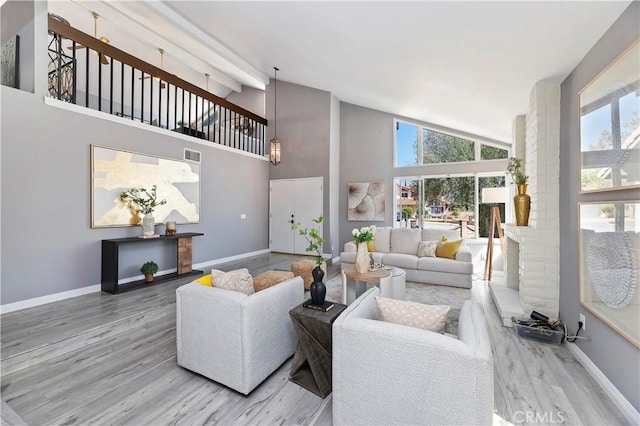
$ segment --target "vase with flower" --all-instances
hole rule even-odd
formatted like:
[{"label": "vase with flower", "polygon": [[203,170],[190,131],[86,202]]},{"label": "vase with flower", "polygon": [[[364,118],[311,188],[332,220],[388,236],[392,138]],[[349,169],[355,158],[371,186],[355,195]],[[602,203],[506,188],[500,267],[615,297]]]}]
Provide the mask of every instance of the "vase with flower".
[{"label": "vase with flower", "polygon": [[357,244],[357,249],[355,265],[356,271],[359,273],[366,273],[369,269],[370,260],[368,254],[368,242],[374,240],[376,229],[375,225],[367,227],[355,228],[352,230],[352,234]]},{"label": "vase with flower", "polygon": [[325,241],[321,235],[319,228],[324,220],[323,215],[311,220],[319,226],[316,228],[302,228],[299,222],[291,224],[291,229],[297,232],[306,239],[309,244],[305,251],[314,254],[316,266],[312,271],[313,281],[309,288],[311,296],[311,303],[317,306],[321,306],[325,303],[326,287],[323,281],[325,273],[323,269],[324,260],[321,253],[322,246]]},{"label": "vase with flower", "polygon": [[529,178],[523,171],[522,159],[514,157],[510,157],[508,161],[507,171],[511,176],[514,182],[517,186],[518,193],[513,197],[517,226],[527,226],[529,218],[531,200],[529,195],[526,194],[527,184]]},{"label": "vase with flower", "polygon": [[143,214],[142,222],[143,230],[143,237],[149,237],[155,235],[155,220],[153,214],[156,207],[166,204],[166,200],[159,201],[157,198],[157,186],[153,185],[149,191],[145,188],[135,188],[125,191],[120,194],[120,199],[122,203],[127,203],[130,210],[138,215]]}]

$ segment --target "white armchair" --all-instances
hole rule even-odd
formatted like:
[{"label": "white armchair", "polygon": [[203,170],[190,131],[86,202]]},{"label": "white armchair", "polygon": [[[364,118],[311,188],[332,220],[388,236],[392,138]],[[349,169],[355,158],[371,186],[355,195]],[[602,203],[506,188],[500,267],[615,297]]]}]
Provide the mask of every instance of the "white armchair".
[{"label": "white armchair", "polygon": [[418,328],[380,321],[375,296],[380,290],[374,287],[355,300],[336,320],[333,327],[333,425],[416,424],[468,424],[479,425],[492,423],[494,398],[492,353],[483,310],[478,303],[469,301],[464,304],[460,313],[458,339]]},{"label": "white armchair", "polygon": [[304,292],[303,282],[300,277],[296,277],[248,296],[239,292],[213,287],[207,287],[195,282],[179,287],[176,291],[176,305],[177,361],[179,365],[243,393],[248,394],[291,356],[295,351],[297,340],[289,315],[289,310],[303,302]]}]

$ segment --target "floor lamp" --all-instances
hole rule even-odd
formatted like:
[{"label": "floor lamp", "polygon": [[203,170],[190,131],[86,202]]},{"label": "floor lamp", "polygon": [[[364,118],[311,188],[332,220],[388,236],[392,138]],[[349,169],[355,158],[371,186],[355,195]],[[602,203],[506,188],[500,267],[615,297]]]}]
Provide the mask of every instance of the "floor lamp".
[{"label": "floor lamp", "polygon": [[491,280],[492,274],[492,267],[494,244],[493,240],[496,226],[497,226],[503,260],[504,262],[504,249],[503,234],[501,226],[501,219],[499,207],[495,204],[502,203],[505,203],[508,197],[508,188],[502,187],[497,187],[493,188],[482,188],[482,202],[485,204],[494,204],[491,210],[490,224],[488,240],[488,244],[484,272],[484,280]]}]

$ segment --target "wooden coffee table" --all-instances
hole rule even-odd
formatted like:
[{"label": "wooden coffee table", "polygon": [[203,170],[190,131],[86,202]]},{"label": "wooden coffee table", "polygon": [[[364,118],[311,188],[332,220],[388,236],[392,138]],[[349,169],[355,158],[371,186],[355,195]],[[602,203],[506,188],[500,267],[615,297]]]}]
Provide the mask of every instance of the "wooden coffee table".
[{"label": "wooden coffee table", "polygon": [[394,267],[383,268],[361,274],[357,272],[354,265],[346,265],[342,271],[343,285],[343,303],[348,304],[354,301],[360,295],[366,291],[366,284],[373,284],[378,286],[381,291],[381,296],[401,300],[405,300],[406,288],[406,272],[400,268]]}]

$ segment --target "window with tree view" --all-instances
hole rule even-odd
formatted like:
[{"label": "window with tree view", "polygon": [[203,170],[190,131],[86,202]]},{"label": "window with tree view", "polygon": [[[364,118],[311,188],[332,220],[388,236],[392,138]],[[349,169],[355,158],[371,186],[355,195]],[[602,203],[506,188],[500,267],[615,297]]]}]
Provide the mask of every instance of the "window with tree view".
[{"label": "window with tree view", "polygon": [[395,120],[395,167],[414,166],[433,164],[471,162],[478,160],[484,160],[507,159],[509,153],[507,149],[479,143],[474,141],[434,130],[421,125]]}]

